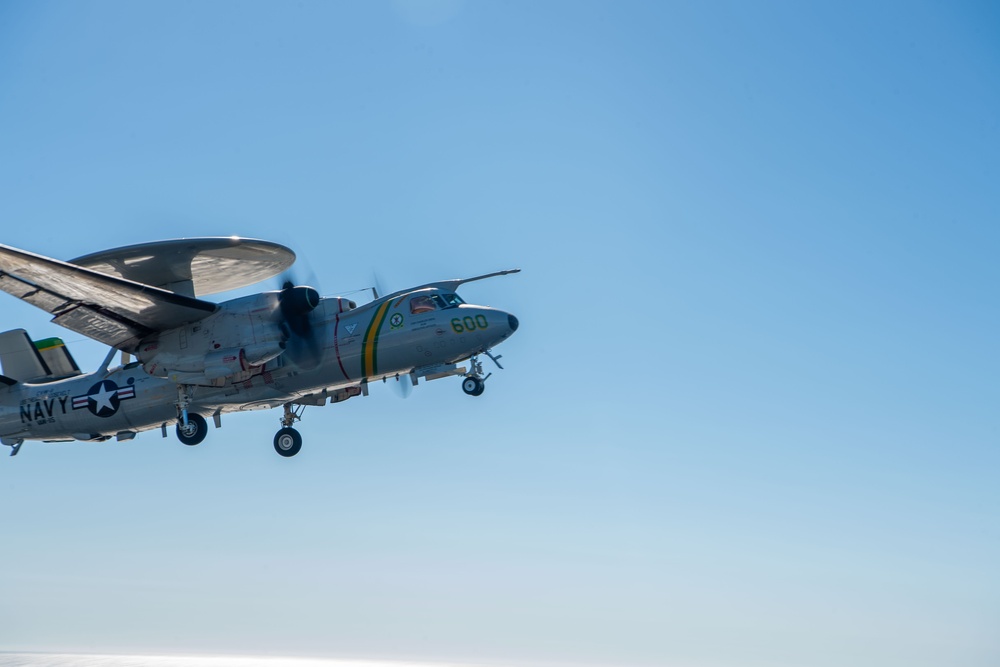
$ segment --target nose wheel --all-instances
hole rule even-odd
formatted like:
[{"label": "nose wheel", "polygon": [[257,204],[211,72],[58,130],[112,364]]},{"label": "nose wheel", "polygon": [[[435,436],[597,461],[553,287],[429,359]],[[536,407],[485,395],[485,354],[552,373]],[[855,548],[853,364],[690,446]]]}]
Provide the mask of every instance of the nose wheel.
[{"label": "nose wheel", "polygon": [[485,391],[485,382],[483,378],[472,376],[467,376],[462,383],[462,390],[468,395],[475,396],[479,396]]},{"label": "nose wheel", "polygon": [[[483,369],[482,364],[475,355],[470,360],[469,374],[463,379],[462,386],[463,391],[468,395],[473,396],[478,396],[482,395],[485,389],[485,381],[489,378],[491,374],[483,375]],[[493,355],[486,353],[493,359]]]}]

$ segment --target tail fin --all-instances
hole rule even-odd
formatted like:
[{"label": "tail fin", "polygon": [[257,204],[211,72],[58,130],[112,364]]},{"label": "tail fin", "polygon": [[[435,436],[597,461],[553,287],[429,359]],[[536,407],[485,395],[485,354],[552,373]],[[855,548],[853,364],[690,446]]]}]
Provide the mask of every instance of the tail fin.
[{"label": "tail fin", "polygon": [[80,369],[60,338],[50,338],[33,343],[24,328],[0,333],[0,367],[4,376],[15,381],[32,381],[68,377],[81,374]]},{"label": "tail fin", "polygon": [[80,375],[81,371],[63,341],[59,338],[49,338],[33,342],[49,370],[49,376],[60,378]]},{"label": "tail fin", "polygon": [[51,372],[45,361],[38,350],[32,342],[24,329],[17,329],[0,333],[0,366],[4,375],[19,381],[32,380],[48,376]]}]

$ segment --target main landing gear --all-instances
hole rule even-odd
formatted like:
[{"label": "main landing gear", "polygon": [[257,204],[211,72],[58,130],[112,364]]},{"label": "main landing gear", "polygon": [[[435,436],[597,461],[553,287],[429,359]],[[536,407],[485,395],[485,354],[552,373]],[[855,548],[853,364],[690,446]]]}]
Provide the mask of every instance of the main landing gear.
[{"label": "main landing gear", "polygon": [[[485,381],[493,374],[490,373],[484,376],[482,363],[478,358],[478,354],[470,358],[470,366],[469,371],[462,383],[462,389],[467,395],[474,396],[478,396],[482,395],[485,389]],[[499,361],[502,355],[494,356],[490,350],[482,350],[502,371],[503,368]]]},{"label": "main landing gear", "polygon": [[208,431],[206,420],[200,415],[196,413],[189,413],[188,410],[191,400],[190,388],[186,385],[178,385],[178,398],[176,404],[178,411],[178,420],[176,428],[177,437],[184,445],[193,446],[199,444],[205,439]]},{"label": "main landing gear", "polygon": [[204,440],[208,431],[207,421],[197,413],[189,413],[187,416],[187,423],[185,424],[179,421],[176,427],[176,433],[179,440],[185,445],[192,446],[199,444]]},{"label": "main landing gear", "polygon": [[275,450],[278,454],[284,457],[291,457],[296,455],[300,451],[302,444],[302,438],[298,431],[291,427],[293,423],[301,418],[301,414],[305,406],[301,406],[298,412],[294,411],[291,403],[284,404],[284,410],[281,420],[282,427],[276,434],[273,442]]}]

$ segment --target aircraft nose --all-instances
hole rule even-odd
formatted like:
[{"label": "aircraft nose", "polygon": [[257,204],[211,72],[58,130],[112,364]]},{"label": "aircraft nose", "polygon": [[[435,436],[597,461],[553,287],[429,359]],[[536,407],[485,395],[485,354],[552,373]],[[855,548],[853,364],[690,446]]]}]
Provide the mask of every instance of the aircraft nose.
[{"label": "aircraft nose", "polygon": [[508,324],[511,332],[515,332],[519,325],[518,319],[512,314],[508,314]]}]

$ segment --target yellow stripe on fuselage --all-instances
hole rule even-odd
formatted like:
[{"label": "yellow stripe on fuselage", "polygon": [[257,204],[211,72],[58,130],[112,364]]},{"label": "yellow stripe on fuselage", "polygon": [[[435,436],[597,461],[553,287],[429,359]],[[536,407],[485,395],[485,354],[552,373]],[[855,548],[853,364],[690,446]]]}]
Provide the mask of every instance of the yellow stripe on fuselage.
[{"label": "yellow stripe on fuselage", "polygon": [[390,301],[385,301],[376,311],[363,339],[362,346],[362,351],[363,373],[364,377],[370,377],[376,374],[376,348],[379,335],[379,331],[383,323],[390,305]]}]

